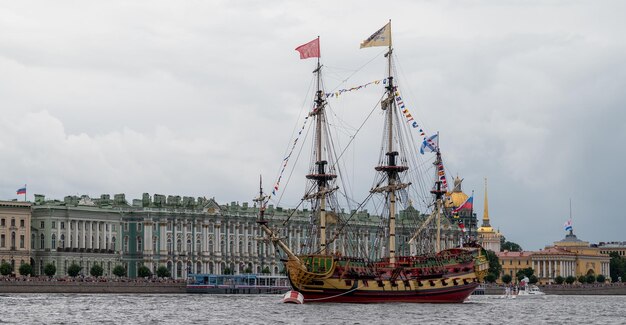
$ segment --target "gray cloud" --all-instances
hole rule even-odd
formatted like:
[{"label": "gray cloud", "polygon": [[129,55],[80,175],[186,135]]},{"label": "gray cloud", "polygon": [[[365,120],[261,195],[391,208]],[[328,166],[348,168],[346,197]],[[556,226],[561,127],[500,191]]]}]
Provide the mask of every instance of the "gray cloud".
[{"label": "gray cloud", "polygon": [[[356,1],[301,3],[284,1],[196,2],[58,2],[26,1],[0,4],[0,169],[4,171],[0,198],[15,198],[15,190],[26,182],[30,192],[58,198],[71,194],[125,193],[135,199],[143,192],[215,197],[219,202],[248,201],[255,193],[260,172],[268,184],[274,182],[293,129],[300,126],[314,60],[298,60],[294,47],[321,35],[327,89],[349,87],[381,78],[385,68],[381,57],[359,70],[383,49],[358,49],[359,42],[392,18],[402,93],[412,111],[429,132],[440,131],[447,166],[452,176],[461,175],[466,193],[475,190],[475,208],[481,216],[483,177],[489,177],[491,222],[509,238],[532,250],[563,237],[562,223],[568,218],[569,198],[573,200],[575,232],[588,241],[624,240],[621,229],[626,228],[619,195],[626,178],[621,168],[626,164],[626,114],[624,110],[626,78],[623,2],[550,1],[394,2],[392,16],[381,15],[380,6]],[[380,93],[369,89],[330,102],[334,113],[352,128],[358,127],[361,113],[369,111]],[[355,168],[353,189],[357,197],[369,189],[373,162],[376,154],[346,157],[346,167]],[[380,142],[377,120],[372,120],[355,144],[360,151]],[[302,172],[295,172],[283,204],[294,204],[302,194]]]}]

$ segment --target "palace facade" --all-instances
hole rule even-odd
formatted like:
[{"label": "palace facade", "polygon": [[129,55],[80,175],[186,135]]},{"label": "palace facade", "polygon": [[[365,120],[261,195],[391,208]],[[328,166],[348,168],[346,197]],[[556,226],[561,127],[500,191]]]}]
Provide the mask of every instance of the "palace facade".
[{"label": "palace facade", "polygon": [[[145,193],[142,198],[128,202],[124,194],[102,195],[98,198],[67,196],[62,200],[46,200],[43,195],[36,195],[32,208],[31,225],[24,229],[30,229],[31,261],[35,274],[43,274],[44,266],[49,263],[56,266],[58,275],[66,275],[68,267],[74,263],[82,267],[82,273],[87,275],[91,267],[97,264],[103,267],[105,276],[110,276],[114,267],[120,264],[126,268],[128,276],[135,277],[140,266],[147,266],[153,274],[159,266],[166,266],[174,278],[186,278],[189,273],[255,273],[268,272],[274,274],[282,272],[281,252],[263,238],[256,222],[258,208],[245,202],[220,205],[213,199],[174,196],[152,195]],[[349,239],[340,236],[328,246],[334,254],[345,254],[356,247],[372,258],[383,256],[385,250],[385,231],[380,230],[381,218],[364,211],[350,211],[352,221]],[[270,205],[265,212],[270,227],[281,232],[283,238],[296,253],[300,253],[309,241],[311,211],[287,209]],[[425,220],[426,216],[410,206],[405,210],[399,211],[397,219],[397,252],[406,256],[411,253],[407,243],[414,234],[416,222]],[[458,246],[462,233],[455,224],[444,220],[440,237],[442,249]],[[426,228],[426,236],[421,238],[419,250],[433,250],[436,240],[434,224]],[[347,213],[340,216],[329,215],[327,228],[329,233],[338,233],[338,217],[347,218]]]}]

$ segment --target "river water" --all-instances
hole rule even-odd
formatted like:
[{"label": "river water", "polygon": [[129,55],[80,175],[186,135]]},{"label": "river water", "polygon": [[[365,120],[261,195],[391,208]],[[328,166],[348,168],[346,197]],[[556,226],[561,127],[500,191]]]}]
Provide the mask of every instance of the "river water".
[{"label": "river water", "polygon": [[198,295],[76,294],[0,294],[0,323],[27,324],[90,324],[94,323],[117,324],[369,324],[532,324],[624,324],[626,320],[626,296],[547,296],[536,299],[501,299],[497,296],[473,296],[462,304],[411,304],[401,303],[379,304],[356,304],[312,303],[300,305],[282,304],[279,295]]}]

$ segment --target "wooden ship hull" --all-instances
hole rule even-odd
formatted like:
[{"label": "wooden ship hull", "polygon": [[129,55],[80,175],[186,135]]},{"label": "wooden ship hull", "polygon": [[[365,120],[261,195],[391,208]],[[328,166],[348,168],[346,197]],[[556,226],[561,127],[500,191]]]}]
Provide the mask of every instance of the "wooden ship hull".
[{"label": "wooden ship hull", "polygon": [[390,266],[386,260],[375,263],[368,263],[359,258],[354,258],[331,255],[312,255],[298,256],[298,260],[286,260],[286,266],[293,289],[303,294],[305,302],[383,303],[388,302],[423,303],[460,303],[466,300],[473,292],[486,272],[487,264],[481,248],[461,249],[445,250],[433,256],[399,256],[395,267]]}]

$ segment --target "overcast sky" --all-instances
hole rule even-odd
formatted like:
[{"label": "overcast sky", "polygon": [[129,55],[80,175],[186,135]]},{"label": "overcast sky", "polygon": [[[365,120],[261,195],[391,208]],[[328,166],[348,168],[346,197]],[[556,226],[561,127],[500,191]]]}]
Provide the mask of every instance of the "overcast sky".
[{"label": "overcast sky", "polygon": [[[18,188],[27,183],[29,201],[35,193],[62,200],[65,195],[126,193],[128,199],[140,198],[142,193],[215,197],[219,203],[252,201],[260,174],[273,183],[295,127],[299,126],[315,60],[300,60],[293,48],[321,36],[326,88],[341,89],[380,79],[384,73],[383,48],[359,49],[359,43],[392,19],[394,45],[406,103],[430,132],[440,131],[448,172],[464,178],[464,192],[475,191],[475,211],[483,217],[483,177],[488,177],[491,224],[527,250],[538,249],[564,237],[563,223],[568,219],[571,197],[575,234],[590,242],[625,240],[626,214],[622,209],[626,176],[626,38],[625,1],[394,1],[389,3],[352,1],[0,1],[0,199],[14,199]],[[376,99],[382,88],[368,88],[345,96]],[[372,172],[372,164],[357,168],[357,175]],[[359,115],[372,107],[357,108]]]}]

